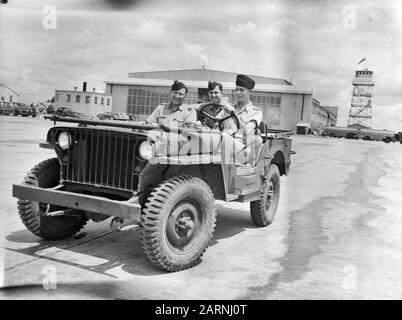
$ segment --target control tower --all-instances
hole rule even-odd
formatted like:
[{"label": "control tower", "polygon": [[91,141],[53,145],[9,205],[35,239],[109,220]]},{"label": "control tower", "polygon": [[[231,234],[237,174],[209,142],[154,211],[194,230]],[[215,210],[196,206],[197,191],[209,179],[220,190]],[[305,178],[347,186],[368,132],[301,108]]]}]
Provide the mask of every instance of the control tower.
[{"label": "control tower", "polygon": [[373,71],[369,71],[366,67],[365,69],[355,71],[355,77],[352,82],[353,86],[353,91],[348,121],[348,127],[371,128],[372,124],[372,107],[371,103],[372,95],[372,90],[374,86],[373,75]]}]

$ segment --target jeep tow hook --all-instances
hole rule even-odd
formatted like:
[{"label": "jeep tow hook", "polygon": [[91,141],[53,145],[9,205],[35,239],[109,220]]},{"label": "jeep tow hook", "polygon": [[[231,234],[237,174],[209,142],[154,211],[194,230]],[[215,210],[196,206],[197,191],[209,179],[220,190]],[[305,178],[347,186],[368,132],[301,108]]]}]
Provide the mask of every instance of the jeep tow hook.
[{"label": "jeep tow hook", "polygon": [[124,221],[124,219],[119,217],[115,217],[111,220],[110,224],[110,228],[111,228],[118,232],[119,231],[122,229]]},{"label": "jeep tow hook", "polygon": [[140,228],[139,221],[134,221],[131,223],[127,223],[125,224],[126,221],[122,218],[118,217],[114,217],[111,221],[110,223],[110,227],[115,231],[117,232],[122,231],[130,231],[136,229]]}]

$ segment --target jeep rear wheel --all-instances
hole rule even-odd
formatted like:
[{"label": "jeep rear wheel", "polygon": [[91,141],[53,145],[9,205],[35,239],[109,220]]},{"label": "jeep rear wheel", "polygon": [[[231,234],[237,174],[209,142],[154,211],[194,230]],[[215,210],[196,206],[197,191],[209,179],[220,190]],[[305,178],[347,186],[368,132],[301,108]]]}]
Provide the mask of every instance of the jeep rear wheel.
[{"label": "jeep rear wheel", "polygon": [[[20,218],[29,231],[42,238],[48,240],[55,240],[70,237],[80,230],[86,223],[88,219],[85,215],[67,216],[48,216],[47,213],[55,211],[60,211],[67,208],[64,208],[30,200],[18,199],[18,207]],[[58,158],[52,158],[39,163],[27,174],[22,183],[42,188],[51,188],[58,185],[60,176],[60,166]]]},{"label": "jeep rear wheel", "polygon": [[274,220],[278,205],[280,193],[280,173],[278,168],[275,164],[271,164],[268,169],[268,171],[264,178],[262,183],[260,195],[260,199],[250,202],[250,208],[251,218],[253,222],[256,226],[264,227],[270,225]]},{"label": "jeep rear wheel", "polygon": [[213,234],[216,222],[216,214],[213,194],[208,185],[199,178],[187,176],[178,176],[163,182],[153,190],[144,205],[141,220],[141,230],[140,234],[141,246],[148,259],[158,268],[169,271],[177,271],[187,269],[197,264],[208,246]]}]

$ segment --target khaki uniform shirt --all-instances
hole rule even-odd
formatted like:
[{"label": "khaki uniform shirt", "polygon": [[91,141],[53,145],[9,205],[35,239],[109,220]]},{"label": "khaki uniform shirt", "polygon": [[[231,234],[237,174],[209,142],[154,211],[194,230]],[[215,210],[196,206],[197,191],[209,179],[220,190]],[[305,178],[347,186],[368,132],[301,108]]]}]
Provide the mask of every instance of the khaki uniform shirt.
[{"label": "khaki uniform shirt", "polygon": [[170,104],[161,104],[160,106],[159,104],[145,122],[156,123],[160,124],[160,120],[164,119],[169,122],[188,122],[195,123],[197,119],[197,115],[195,109],[188,105],[183,104],[178,107],[172,108]]},{"label": "khaki uniform shirt", "polygon": [[[251,102],[241,108],[240,111],[236,105],[235,109],[235,113],[239,118],[245,125],[251,121],[255,121],[256,123],[256,127],[257,129],[262,120],[262,111],[257,107],[255,107]],[[234,123],[233,119],[228,119],[228,121],[225,121],[223,127],[226,128],[236,130],[236,126]]]},{"label": "khaki uniform shirt", "polygon": [[235,111],[237,115],[244,124],[246,124],[249,122],[254,120],[256,122],[256,126],[258,127],[262,120],[262,111],[257,107],[255,107],[251,102],[246,105],[240,110],[238,111],[236,106],[236,111]]}]

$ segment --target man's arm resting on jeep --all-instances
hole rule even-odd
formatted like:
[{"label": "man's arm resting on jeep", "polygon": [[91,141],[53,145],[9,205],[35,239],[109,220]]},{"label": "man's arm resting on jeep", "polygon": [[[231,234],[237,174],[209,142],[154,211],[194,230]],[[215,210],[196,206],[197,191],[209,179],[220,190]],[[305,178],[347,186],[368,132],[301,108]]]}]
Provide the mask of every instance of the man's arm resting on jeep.
[{"label": "man's arm resting on jeep", "polygon": [[158,123],[158,118],[160,117],[161,113],[161,105],[158,105],[147,119],[146,118],[146,123]]}]

